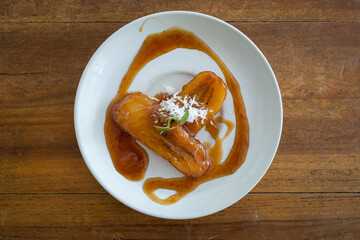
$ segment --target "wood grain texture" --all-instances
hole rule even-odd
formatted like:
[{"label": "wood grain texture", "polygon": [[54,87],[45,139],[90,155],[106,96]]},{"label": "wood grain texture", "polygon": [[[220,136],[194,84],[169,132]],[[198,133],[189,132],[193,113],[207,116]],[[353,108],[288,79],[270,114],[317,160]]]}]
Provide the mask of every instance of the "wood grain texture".
[{"label": "wood grain texture", "polygon": [[[1,156],[2,160],[0,163],[1,173],[4,178],[0,187],[0,192],[5,193],[103,193],[105,192],[91,175],[80,155],[77,149],[72,150],[65,150],[69,153],[64,153],[64,148],[57,151],[30,151],[26,153],[13,153]],[[359,154],[327,154],[317,155],[313,154],[297,155],[290,155],[278,153],[269,170],[260,183],[251,191],[255,193],[264,192],[264,193],[281,192],[285,193],[292,192],[321,192],[328,193],[349,192],[360,192],[360,187]]]},{"label": "wood grain texture", "polygon": [[128,22],[149,14],[162,11],[177,10],[194,11],[212,15],[227,21],[327,21],[360,20],[360,3],[356,0],[336,1],[338,0],[316,0],[312,1],[292,0],[274,0],[256,1],[242,0],[244,1],[232,0],[216,1],[214,0],[206,2],[185,0],[181,1],[151,1],[140,0],[136,1],[128,0],[116,0],[98,1],[94,0],[86,1],[77,0],[73,1],[51,0],[47,0],[39,2],[35,0],[28,1],[26,0],[4,0],[0,12],[0,22],[7,22],[100,22],[107,21]]},{"label": "wood grain texture", "polygon": [[138,213],[120,204],[108,194],[80,194],[32,195],[12,194],[4,196],[0,201],[2,212],[1,221],[6,221],[7,227],[0,227],[0,236],[17,239],[30,230],[33,234],[33,239],[61,238],[80,239],[110,239],[114,238],[129,239],[239,239],[247,238],[286,239],[302,239],[306,236],[312,238],[340,239],[339,236],[351,239],[357,239],[360,235],[359,226],[360,196],[356,194],[308,194],[282,194],[278,195],[258,194],[250,194],[231,207],[213,215],[199,219],[174,221],[155,218]]},{"label": "wood grain texture", "polygon": [[[47,0],[43,1],[5,0],[0,3],[0,233],[0,239],[250,239],[360,239],[360,117],[360,2],[356,0],[342,1],[279,1],[210,1],[205,4],[198,1],[83,1],[67,1]],[[87,168],[82,158],[76,142],[73,121],[73,105],[77,86],[83,70],[93,53],[106,38],[129,21],[153,12],[177,9],[199,11],[226,20],[244,33],[259,47],[271,64],[279,83],[283,100],[284,120],[282,137],[278,152],[268,172],[250,194],[229,208],[213,215],[198,219],[179,221],[164,220],[147,216],[132,210],[111,197],[96,181]]]}]

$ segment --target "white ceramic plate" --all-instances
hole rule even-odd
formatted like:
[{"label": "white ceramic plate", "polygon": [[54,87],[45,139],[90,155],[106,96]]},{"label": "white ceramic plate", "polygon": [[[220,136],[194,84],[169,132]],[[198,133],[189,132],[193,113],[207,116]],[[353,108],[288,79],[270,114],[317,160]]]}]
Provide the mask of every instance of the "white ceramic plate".
[{"label": "white ceramic plate", "polygon": [[[74,115],[76,137],[83,157],[88,167],[96,179],[110,194],[123,203],[140,212],[157,217],[173,219],[185,219],[205,216],[226,208],[238,201],[248,193],[264,175],[270,165],[278,147],[282,126],[282,107],[280,91],[271,67],[263,55],[251,40],[238,30],[225,22],[210,16],[192,12],[181,12],[177,11],[153,14],[136,20],[119,29],[103,43],[90,60],[81,78],[76,95]],[[182,176],[168,162],[147,148],[150,160],[144,180],[138,182],[128,181],[115,170],[106,145],[104,131],[105,112],[110,101],[116,95],[120,82],[145,38],[148,34],[161,31],[172,26],[177,26],[193,32],[210,46],[213,51],[218,54],[239,82],[244,100],[250,127],[250,143],[248,153],[244,163],[235,174],[204,183],[180,201],[172,205],[161,205],[150,200],[143,192],[142,186],[145,179],[152,177],[163,177]],[[177,49],[152,61],[139,72],[129,90],[134,91],[142,91],[150,96],[164,89],[164,85],[171,86],[178,90],[198,73],[207,70],[212,71],[224,79],[219,67],[206,55],[196,50]],[[223,105],[223,113],[226,119],[234,120],[232,97],[229,93]],[[234,130],[224,143],[224,159],[226,158],[234,139]],[[196,136],[201,140],[209,140],[209,136],[203,131]],[[164,198],[170,194],[164,190],[159,190],[155,193]],[[138,31],[145,20],[151,17],[145,24],[142,32]]]}]

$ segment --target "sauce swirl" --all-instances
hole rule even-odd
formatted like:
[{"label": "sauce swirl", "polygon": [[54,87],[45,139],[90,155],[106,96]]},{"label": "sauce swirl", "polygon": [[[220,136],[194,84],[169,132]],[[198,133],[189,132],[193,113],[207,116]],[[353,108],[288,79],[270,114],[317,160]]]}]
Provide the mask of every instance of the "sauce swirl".
[{"label": "sauce swirl", "polygon": [[[227,85],[233,97],[236,124],[234,144],[226,160],[221,163],[222,153],[222,142],[230,133],[234,127],[233,123],[220,117],[214,118],[206,125],[206,129],[215,140],[215,144],[211,147],[209,143],[204,143],[212,163],[209,170],[205,174],[198,178],[185,177],[165,179],[160,177],[147,179],[143,186],[144,192],[154,201],[161,204],[171,204],[176,202],[192,191],[201,184],[210,180],[232,174],[241,166],[246,157],[249,144],[249,126],[239,84],[233,75],[222,61],[207,45],[192,32],[176,27],[172,27],[162,32],[151,34],[145,39],[140,49],[122,80],[117,94],[108,107],[105,124],[105,134],[108,148],[115,167],[119,173],[130,180],[142,180],[148,164],[148,157],[145,151],[126,132],[115,125],[111,118],[110,113],[111,106],[125,94],[138,72],[149,62],[159,56],[178,48],[196,49],[203,52],[212,58],[218,65],[224,74]],[[168,198],[162,199],[156,196],[154,192],[159,189],[165,189],[174,190],[177,192]],[[219,137],[219,123],[225,123],[228,127],[227,132],[223,138]]]}]

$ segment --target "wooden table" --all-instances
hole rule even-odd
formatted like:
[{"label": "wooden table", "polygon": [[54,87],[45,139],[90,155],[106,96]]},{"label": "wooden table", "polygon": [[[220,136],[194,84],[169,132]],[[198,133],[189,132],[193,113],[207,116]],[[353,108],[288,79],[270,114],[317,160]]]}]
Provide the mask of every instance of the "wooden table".
[{"label": "wooden table", "polygon": [[[319,1],[293,0],[239,1],[235,0],[213,1],[144,1],[126,0],[122,1],[16,0],[2,0],[0,6],[0,239],[205,239],[360,239],[360,22],[360,1]],[[232,206],[218,213],[198,219],[177,221],[160,219],[141,214],[118,202],[101,187],[90,173],[80,154],[75,137],[73,121],[73,109],[76,90],[82,72],[93,53],[105,39],[118,29],[136,18],[155,12],[178,9],[197,11],[223,19],[239,29],[254,41],[268,59],[276,75],[281,90],[284,110],[284,122],[281,142],[276,156],[268,172],[259,184],[244,198]]]}]

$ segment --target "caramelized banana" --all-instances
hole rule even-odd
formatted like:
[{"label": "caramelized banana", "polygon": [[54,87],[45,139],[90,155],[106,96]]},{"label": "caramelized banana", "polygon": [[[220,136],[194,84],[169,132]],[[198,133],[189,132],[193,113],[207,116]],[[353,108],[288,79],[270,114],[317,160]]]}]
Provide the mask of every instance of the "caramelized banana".
[{"label": "caramelized banana", "polygon": [[196,102],[206,106],[208,110],[207,116],[205,121],[200,121],[185,124],[186,128],[190,133],[195,135],[201,128],[205,126],[210,119],[220,111],[222,104],[226,97],[227,91],[226,85],[221,78],[214,73],[209,71],[205,71],[200,73],[193,78],[190,82],[183,86],[180,96],[184,97],[186,96],[195,97]]},{"label": "caramelized banana", "polygon": [[186,176],[197,177],[201,176],[209,168],[210,162],[207,154],[203,145],[182,126],[173,122],[171,131],[160,133],[154,126],[157,119],[155,111],[158,107],[158,102],[141,93],[127,93],[116,103],[113,106],[111,110],[111,114],[114,121],[122,128],[135,138],[167,160],[176,168]]},{"label": "caramelized banana", "polygon": [[[223,80],[214,73],[209,71],[204,71],[195,76],[190,82],[183,86],[182,90],[179,94],[180,97],[185,98],[186,96],[191,98],[195,97],[196,102],[200,104],[201,106],[205,106],[208,111],[205,119],[190,123],[187,123],[184,125],[189,132],[193,135],[196,135],[198,131],[202,128],[220,111],[222,104],[226,97],[227,93],[227,87]],[[165,93],[159,93],[154,97],[162,101],[167,99],[172,96]],[[167,122],[167,118],[163,116],[159,116],[159,121],[162,123]],[[179,100],[178,104],[182,104]]]}]

